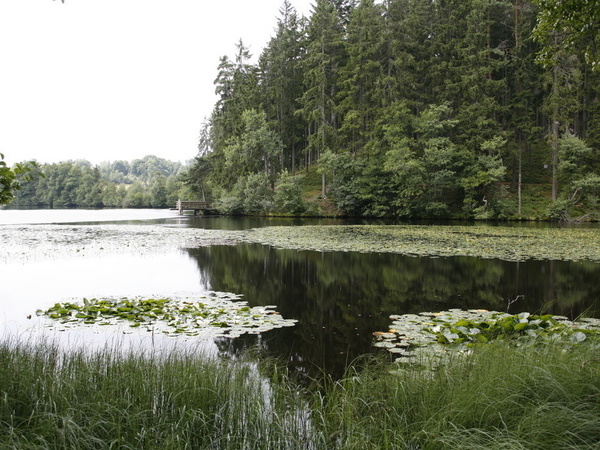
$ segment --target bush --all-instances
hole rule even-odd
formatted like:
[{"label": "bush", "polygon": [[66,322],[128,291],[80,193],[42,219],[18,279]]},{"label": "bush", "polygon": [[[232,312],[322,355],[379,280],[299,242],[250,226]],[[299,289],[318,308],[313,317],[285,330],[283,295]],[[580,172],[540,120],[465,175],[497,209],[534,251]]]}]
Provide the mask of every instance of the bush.
[{"label": "bush", "polygon": [[274,200],[276,208],[279,213],[296,215],[304,213],[307,208],[302,196],[302,190],[296,178],[292,176],[286,171],[285,171],[278,180],[275,187]]},{"label": "bush", "polygon": [[241,214],[244,212],[244,197],[243,195],[245,187],[245,179],[242,178],[237,181],[231,191],[222,190],[216,193],[216,209],[222,213],[234,215]]},{"label": "bush", "polygon": [[260,214],[269,213],[273,207],[273,200],[272,202],[273,193],[269,186],[269,180],[267,175],[263,173],[256,173],[248,176],[246,180],[245,188],[243,192],[244,196],[243,204],[245,213],[250,214]]},{"label": "bush", "polygon": [[557,221],[561,222],[568,221],[570,216],[569,213],[570,202],[565,199],[560,199],[551,203],[547,210],[547,216],[549,220]]}]

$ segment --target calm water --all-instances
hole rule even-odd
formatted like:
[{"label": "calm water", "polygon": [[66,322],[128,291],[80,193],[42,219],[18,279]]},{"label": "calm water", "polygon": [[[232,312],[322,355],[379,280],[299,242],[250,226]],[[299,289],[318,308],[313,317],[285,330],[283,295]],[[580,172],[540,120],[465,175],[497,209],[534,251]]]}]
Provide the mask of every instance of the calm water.
[{"label": "calm water", "polygon": [[[303,225],[309,221],[248,219],[180,217],[168,210],[32,211],[0,211],[0,232],[4,239],[0,247],[18,246],[22,230],[39,237],[41,248],[50,234],[63,233],[66,247],[71,246],[71,251],[62,251],[61,246],[29,256],[14,251],[0,261],[0,320],[6,333],[38,333],[40,325],[27,316],[58,301],[105,296],[140,296],[199,295],[210,290],[241,294],[250,305],[275,305],[284,317],[299,320],[295,327],[272,331],[258,337],[248,336],[233,340],[221,339],[202,345],[223,353],[234,353],[257,343],[268,353],[286,360],[300,371],[324,370],[338,375],[354,357],[370,351],[372,332],[387,329],[390,323],[388,315],[455,308],[482,308],[506,311],[510,300],[521,294],[524,298],[510,306],[510,312],[543,311],[575,317],[583,312],[599,317],[600,264],[587,262],[533,261],[517,263],[464,257],[444,258],[418,258],[389,254],[370,254],[279,250],[257,244],[186,247],[173,238],[181,228],[236,229],[273,225]],[[128,238],[127,245],[106,245],[90,252],[90,243],[79,244],[75,237],[107,228]],[[108,331],[91,335],[81,330],[61,332],[60,340],[93,342],[99,345],[112,337]],[[311,221],[310,223],[336,223],[332,221]],[[164,237],[149,240],[148,235]],[[143,336],[134,337],[139,342],[143,342]],[[152,336],[153,346],[159,337]]]}]

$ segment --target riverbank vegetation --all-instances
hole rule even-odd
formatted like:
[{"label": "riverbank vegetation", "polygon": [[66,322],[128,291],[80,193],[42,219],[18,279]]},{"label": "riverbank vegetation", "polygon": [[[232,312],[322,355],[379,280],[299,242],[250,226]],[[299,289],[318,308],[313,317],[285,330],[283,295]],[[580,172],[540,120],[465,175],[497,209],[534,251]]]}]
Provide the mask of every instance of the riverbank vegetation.
[{"label": "riverbank vegetation", "polygon": [[185,165],[149,155],[143,158],[130,161],[104,162],[94,166],[87,160],[67,161],[52,164],[42,163],[36,165],[36,170],[15,175],[20,188],[14,190],[11,206],[25,208],[98,208],[102,207],[155,208],[174,207],[178,198],[188,198],[191,194],[184,185],[182,174],[187,170]]},{"label": "riverbank vegetation", "polygon": [[[309,17],[300,17],[289,0],[284,0],[273,36],[255,61],[241,39],[236,45],[234,56],[222,56],[216,69],[215,85],[217,100],[212,113],[201,127],[198,157],[185,172],[153,156],[131,162],[118,161],[94,167],[84,161],[45,165],[42,171],[47,176],[22,185],[14,204],[23,207],[171,207],[177,198],[209,201],[221,213],[405,218],[600,221],[600,67],[597,1],[568,3],[538,0],[452,1],[402,0],[317,0]],[[152,170],[137,173],[142,165]]]},{"label": "riverbank vegetation", "polygon": [[7,448],[163,448],[336,449],[363,448],[367,449],[544,448],[595,449],[600,438],[600,366],[595,345],[582,343],[575,351],[567,351],[559,343],[513,347],[502,344],[480,346],[468,357],[458,354],[433,371],[422,365],[398,366],[373,357],[356,360],[342,379],[336,381],[325,374],[321,380],[299,383],[278,362],[216,359],[185,350],[157,356],[143,351],[128,353],[112,349],[93,352],[63,352],[49,343],[5,341],[0,344],[0,418],[2,425],[0,445]]},{"label": "riverbank vegetation", "polygon": [[[217,103],[201,134],[199,155],[189,179],[198,196],[216,202],[222,212],[251,214],[282,213],[336,214],[377,217],[509,219],[599,219],[598,198],[600,191],[600,100],[597,43],[596,1],[573,7],[572,14],[556,13],[563,3],[530,0],[485,2],[457,0],[442,2],[397,0],[382,2],[317,0],[309,18],[299,17],[289,0],[283,2],[275,33],[254,64],[243,40],[237,43],[234,57],[222,56],[215,76]],[[317,195],[298,195],[305,176],[318,175]]]}]

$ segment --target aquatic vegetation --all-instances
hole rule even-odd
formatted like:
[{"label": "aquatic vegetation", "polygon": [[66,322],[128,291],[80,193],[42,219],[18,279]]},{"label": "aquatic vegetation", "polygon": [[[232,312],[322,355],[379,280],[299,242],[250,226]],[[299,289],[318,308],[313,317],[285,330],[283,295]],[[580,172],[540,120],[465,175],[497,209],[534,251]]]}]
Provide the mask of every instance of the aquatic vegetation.
[{"label": "aquatic vegetation", "polygon": [[91,257],[122,253],[144,255],[181,248],[194,248],[213,245],[234,245],[237,233],[230,231],[180,227],[164,225],[115,224],[89,225],[67,224],[59,225],[51,224],[26,225],[0,225],[0,240],[3,244],[0,248],[0,262],[13,262],[54,259],[61,257]]},{"label": "aquatic vegetation", "polygon": [[597,347],[583,341],[577,351],[565,352],[562,346],[554,345],[513,347],[504,342],[476,347],[469,358],[455,358],[434,372],[410,364],[402,370],[391,370],[396,366],[373,357],[357,359],[340,381],[326,377],[309,388],[303,387],[276,361],[214,358],[197,351],[175,349],[166,355],[149,350],[142,352],[107,346],[97,351],[66,351],[48,341],[24,342],[14,338],[0,341],[0,419],[5,426],[0,434],[0,448],[102,449],[106,448],[231,449],[480,449],[484,448],[525,449],[597,449],[600,436],[600,368]]},{"label": "aquatic vegetation", "polygon": [[537,228],[481,225],[465,226],[441,225],[342,225],[278,226],[239,230],[203,229],[148,225],[9,225],[0,227],[0,241],[6,244],[0,248],[0,261],[14,261],[53,258],[57,256],[92,256],[122,252],[145,254],[168,248],[194,248],[213,245],[234,245],[238,243],[258,243],[278,248],[321,251],[344,251],[386,253],[396,253],[411,256],[427,256],[434,257],[465,256],[512,261],[522,261],[530,259],[547,260],[581,260],[600,261],[600,246],[589,244],[600,241],[600,228]]},{"label": "aquatic vegetation", "polygon": [[600,440],[600,413],[598,345],[587,341],[578,344],[575,351],[565,351],[565,346],[557,342],[540,345],[515,346],[504,340],[497,340],[495,345],[479,345],[469,350],[467,358],[464,353],[450,352],[442,365],[433,368],[425,364],[393,364],[364,359],[349,369],[347,376],[329,388],[322,419],[325,436],[330,436],[329,448],[452,449],[596,449]]},{"label": "aquatic vegetation", "polygon": [[238,337],[243,334],[258,334],[272,329],[294,325],[297,320],[284,318],[274,310],[275,305],[251,307],[245,302],[240,300],[241,296],[233,294],[213,292],[199,299],[184,299],[162,298],[157,299],[125,298],[84,299],[81,303],[70,302],[58,303],[48,309],[37,311],[38,316],[44,316],[59,322],[61,326],[94,325],[100,326],[126,324],[132,328],[142,327],[150,331],[157,331],[172,335],[196,336],[201,335]]},{"label": "aquatic vegetation", "polygon": [[588,340],[600,341],[600,319],[587,318],[572,322],[563,316],[543,315],[535,315],[525,312],[512,315],[495,311],[451,309],[453,310],[433,313],[427,312],[416,314],[394,315],[390,317],[393,321],[388,332],[375,332],[374,347],[383,348],[400,357],[396,362],[414,362],[416,356],[429,353],[438,354],[448,348],[451,343],[453,347],[459,346],[462,348],[500,340],[509,341],[519,344],[527,342],[556,341],[575,344]]},{"label": "aquatic vegetation", "polygon": [[600,241],[600,228],[536,228],[478,225],[471,226],[413,225],[355,225],[351,226],[331,225],[329,226],[269,227],[248,230],[240,234],[238,239],[248,242],[261,243],[279,248],[322,251],[346,251],[396,253],[412,256],[430,256],[434,257],[465,256],[500,259],[510,261],[521,261],[529,259],[548,260],[583,260],[600,261],[600,246],[589,244]]},{"label": "aquatic vegetation", "polygon": [[109,345],[98,351],[65,351],[51,342],[25,343],[14,338],[7,341],[0,341],[0,418],[4,429],[0,436],[0,448],[41,449],[104,449],[114,448],[145,449],[264,449],[268,448],[305,449],[311,436],[310,424],[307,420],[306,403],[290,384],[270,382],[256,362],[248,359],[227,360],[190,350],[175,349],[166,355],[152,351],[124,351],[121,347]]}]

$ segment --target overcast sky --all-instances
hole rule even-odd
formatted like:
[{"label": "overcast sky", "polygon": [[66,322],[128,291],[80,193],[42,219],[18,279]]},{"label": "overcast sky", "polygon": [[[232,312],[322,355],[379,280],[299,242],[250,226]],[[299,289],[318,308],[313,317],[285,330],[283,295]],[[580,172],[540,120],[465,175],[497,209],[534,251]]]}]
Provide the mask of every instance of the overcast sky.
[{"label": "overcast sky", "polygon": [[[9,166],[19,161],[34,159],[42,163],[84,158],[96,164],[102,161],[131,160],[150,154],[183,163],[196,155],[199,132],[202,122],[210,113],[215,101],[214,82],[220,55],[235,55],[235,44],[241,37],[256,59],[274,32],[282,0],[66,0],[64,4],[57,0],[0,0],[0,150]],[[300,15],[310,16],[312,0],[291,0]]]}]

